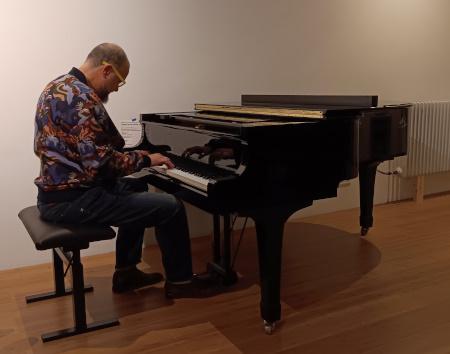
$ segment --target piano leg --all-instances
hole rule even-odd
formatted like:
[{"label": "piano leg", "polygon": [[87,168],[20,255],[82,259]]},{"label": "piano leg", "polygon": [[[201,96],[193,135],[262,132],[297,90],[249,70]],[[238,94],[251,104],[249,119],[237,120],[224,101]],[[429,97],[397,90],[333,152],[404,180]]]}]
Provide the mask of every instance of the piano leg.
[{"label": "piano leg", "polygon": [[359,167],[360,196],[360,217],[361,235],[363,236],[367,234],[369,229],[373,224],[373,204],[375,181],[376,171],[378,166],[380,162],[376,161],[378,162],[361,163]]},{"label": "piano leg", "polygon": [[281,266],[282,250],[282,242],[285,219],[273,219],[273,217],[257,219],[255,221],[257,235],[260,273],[261,299],[260,305],[261,315],[264,321],[265,330],[267,334],[271,334],[275,327],[275,323],[281,318],[280,289]]}]

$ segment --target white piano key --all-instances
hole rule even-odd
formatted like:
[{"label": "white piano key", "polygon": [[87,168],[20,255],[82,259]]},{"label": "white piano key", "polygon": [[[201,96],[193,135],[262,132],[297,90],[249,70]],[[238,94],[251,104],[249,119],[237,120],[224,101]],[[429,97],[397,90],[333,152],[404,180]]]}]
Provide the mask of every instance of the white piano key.
[{"label": "white piano key", "polygon": [[201,190],[206,191],[207,191],[207,187],[210,181],[209,180],[199,176],[186,172],[176,168],[171,168],[173,169],[165,169],[164,173],[169,176],[187,184],[195,187]]}]

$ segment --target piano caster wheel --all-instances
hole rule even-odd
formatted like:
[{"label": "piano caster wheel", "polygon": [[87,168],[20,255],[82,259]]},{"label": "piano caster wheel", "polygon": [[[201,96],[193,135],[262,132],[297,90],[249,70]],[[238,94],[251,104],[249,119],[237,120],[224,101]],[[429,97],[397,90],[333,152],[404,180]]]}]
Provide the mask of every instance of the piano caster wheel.
[{"label": "piano caster wheel", "polygon": [[361,233],[360,231],[361,236],[363,236],[367,235],[368,231],[369,231],[369,227],[361,227]]},{"label": "piano caster wheel", "polygon": [[270,335],[274,332],[275,328],[275,322],[268,322],[264,320],[264,330],[266,334]]}]

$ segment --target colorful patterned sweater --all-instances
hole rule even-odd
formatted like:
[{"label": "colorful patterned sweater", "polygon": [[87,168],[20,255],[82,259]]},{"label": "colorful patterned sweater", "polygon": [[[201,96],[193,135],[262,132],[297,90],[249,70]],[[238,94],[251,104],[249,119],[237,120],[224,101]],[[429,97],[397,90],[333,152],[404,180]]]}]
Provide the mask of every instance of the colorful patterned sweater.
[{"label": "colorful patterned sweater", "polygon": [[114,125],[100,99],[88,85],[83,73],[74,67],[68,74],[59,77],[51,82],[46,86],[39,99],[35,119],[35,128],[34,149],[35,153],[40,159],[40,175],[35,179],[35,183],[39,188],[40,195],[46,192],[59,191],[67,191],[88,188],[110,182],[117,177],[130,174],[150,165],[151,161],[142,151],[135,151],[123,152],[124,141]]}]

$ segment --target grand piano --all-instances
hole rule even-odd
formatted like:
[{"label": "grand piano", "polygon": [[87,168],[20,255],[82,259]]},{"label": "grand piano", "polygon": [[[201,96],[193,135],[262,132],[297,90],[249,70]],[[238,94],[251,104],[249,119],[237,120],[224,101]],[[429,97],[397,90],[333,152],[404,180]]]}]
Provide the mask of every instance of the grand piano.
[{"label": "grand piano", "polygon": [[243,95],[239,105],[197,104],[193,112],[163,113],[147,113],[140,115],[145,129],[145,141],[138,147],[167,155],[175,164],[175,169],[168,169],[163,166],[148,168],[145,178],[147,182],[213,215],[213,255],[208,267],[209,271],[220,277],[225,285],[238,281],[231,260],[231,236],[230,215],[252,218],[256,228],[258,248],[261,294],[260,310],[266,333],[272,333],[280,316],[280,286],[282,245],[284,224],[293,213],[312,204],[314,200],[335,197],[340,182],[360,176],[361,235],[365,235],[373,223],[372,210],[376,169],[380,162],[406,154],[407,138],[407,107],[402,105],[378,106],[378,96],[351,96]]}]

